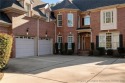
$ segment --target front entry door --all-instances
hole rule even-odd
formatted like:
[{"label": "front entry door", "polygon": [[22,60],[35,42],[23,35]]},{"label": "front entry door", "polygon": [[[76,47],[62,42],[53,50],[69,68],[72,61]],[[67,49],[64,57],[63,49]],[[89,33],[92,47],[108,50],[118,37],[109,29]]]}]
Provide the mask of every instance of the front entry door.
[{"label": "front entry door", "polygon": [[84,47],[85,46],[84,49],[85,50],[90,50],[90,37],[86,37],[83,39],[85,39],[84,43],[85,41],[84,45],[85,43]]}]

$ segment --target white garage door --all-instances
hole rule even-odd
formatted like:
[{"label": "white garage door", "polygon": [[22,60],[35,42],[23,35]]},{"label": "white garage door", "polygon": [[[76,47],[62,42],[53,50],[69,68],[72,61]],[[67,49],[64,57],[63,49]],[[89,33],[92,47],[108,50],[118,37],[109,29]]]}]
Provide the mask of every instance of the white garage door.
[{"label": "white garage door", "polygon": [[34,38],[32,37],[16,37],[16,55],[17,59],[19,57],[21,57],[34,56]]},{"label": "white garage door", "polygon": [[52,48],[53,47],[52,44],[52,40],[51,39],[45,40],[47,39],[43,39],[39,40],[39,55],[48,55],[53,53]]}]

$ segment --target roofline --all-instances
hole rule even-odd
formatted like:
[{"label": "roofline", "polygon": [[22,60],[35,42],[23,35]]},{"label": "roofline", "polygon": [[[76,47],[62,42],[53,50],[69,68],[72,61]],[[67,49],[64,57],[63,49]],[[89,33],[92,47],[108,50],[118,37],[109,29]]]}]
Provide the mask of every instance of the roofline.
[{"label": "roofline", "polygon": [[63,8],[55,10],[52,11],[57,11],[66,10],[70,10],[81,11],[78,9],[74,9],[66,8]]},{"label": "roofline", "polygon": [[[86,10],[86,11],[90,11],[94,12],[95,11],[99,11],[103,9],[107,9],[116,7],[117,8],[125,7],[125,3],[123,4],[118,4],[106,6],[100,7],[94,9],[90,9]],[[84,12],[85,12],[85,11],[81,11]]]},{"label": "roofline", "polygon": [[10,12],[15,12],[16,13],[23,14],[27,13],[27,11],[18,9],[13,7],[8,7],[0,10],[3,10],[1,11]]},{"label": "roofline", "polygon": [[0,26],[9,27],[13,24],[10,23],[7,23],[7,22],[0,21]]},{"label": "roofline", "polygon": [[32,17],[39,18],[46,20],[46,18],[45,17],[34,14],[33,16],[32,14]]}]

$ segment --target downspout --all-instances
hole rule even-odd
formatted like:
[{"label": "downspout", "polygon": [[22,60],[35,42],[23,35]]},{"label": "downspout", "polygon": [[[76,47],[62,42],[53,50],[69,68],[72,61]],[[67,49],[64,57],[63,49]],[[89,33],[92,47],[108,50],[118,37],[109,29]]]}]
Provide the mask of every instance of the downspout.
[{"label": "downspout", "polygon": [[37,56],[39,56],[39,27],[40,29],[39,23],[39,19],[41,18],[38,18],[37,21]]},{"label": "downspout", "polygon": [[56,42],[56,23],[54,23],[55,27],[55,44]]}]

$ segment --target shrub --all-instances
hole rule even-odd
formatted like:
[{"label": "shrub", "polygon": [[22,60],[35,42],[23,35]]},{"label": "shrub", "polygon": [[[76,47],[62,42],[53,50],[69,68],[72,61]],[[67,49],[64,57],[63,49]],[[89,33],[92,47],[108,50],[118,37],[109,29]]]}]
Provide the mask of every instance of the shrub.
[{"label": "shrub", "polygon": [[12,36],[6,34],[2,34],[1,32],[0,37],[0,69],[1,69],[5,68],[9,60],[11,52],[12,46],[12,40],[13,40]]},{"label": "shrub", "polygon": [[107,55],[113,55],[113,50],[112,49],[108,49],[107,51]]},{"label": "shrub", "polygon": [[55,54],[58,54],[59,53],[58,48],[58,43],[55,43]]},{"label": "shrub", "polygon": [[98,50],[100,55],[105,55],[105,48],[103,47],[98,47],[97,50]]},{"label": "shrub", "polygon": [[95,46],[94,48],[94,43],[92,41],[91,46],[91,50],[94,50]]},{"label": "shrub", "polygon": [[121,54],[125,53],[125,51],[124,53],[125,49],[122,47],[118,47],[117,49],[119,54]]},{"label": "shrub", "polygon": [[74,54],[75,47],[75,43],[72,43],[72,50]]},{"label": "shrub", "polygon": [[93,56],[99,56],[99,51],[98,50],[94,50],[93,52]]},{"label": "shrub", "polygon": [[89,51],[89,56],[92,56],[93,54],[93,50]]},{"label": "shrub", "polygon": [[73,50],[68,50],[67,54],[70,55],[74,54],[73,53]]}]

